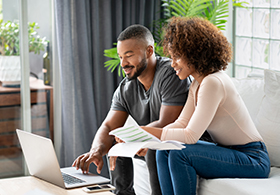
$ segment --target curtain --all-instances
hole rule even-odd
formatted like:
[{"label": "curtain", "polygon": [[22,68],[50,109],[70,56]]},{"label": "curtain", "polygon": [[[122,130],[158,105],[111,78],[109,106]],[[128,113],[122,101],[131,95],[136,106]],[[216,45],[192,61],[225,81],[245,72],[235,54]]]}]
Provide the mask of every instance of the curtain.
[{"label": "curtain", "polygon": [[[62,113],[62,129],[61,166],[70,166],[75,158],[81,154],[89,151],[92,141],[97,130],[106,116],[109,110],[113,93],[122,78],[118,77],[117,71],[112,73],[104,68],[104,62],[109,59],[103,56],[104,49],[112,48],[120,32],[128,26],[132,24],[141,24],[146,26],[153,32],[154,28],[153,21],[159,19],[163,13],[160,12],[161,0],[55,0],[55,14],[56,32],[58,43],[58,55],[61,75]],[[108,176],[108,171],[106,163],[102,171],[102,175]]]}]

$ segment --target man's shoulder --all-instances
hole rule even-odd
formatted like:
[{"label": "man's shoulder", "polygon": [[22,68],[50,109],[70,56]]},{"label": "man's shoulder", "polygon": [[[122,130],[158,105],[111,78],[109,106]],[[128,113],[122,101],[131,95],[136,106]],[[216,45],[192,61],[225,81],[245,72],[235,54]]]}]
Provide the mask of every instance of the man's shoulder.
[{"label": "man's shoulder", "polygon": [[171,59],[166,57],[157,56],[157,64],[156,73],[160,76],[168,77],[169,76],[172,74],[175,74],[175,72],[173,68],[171,66]]},{"label": "man's shoulder", "polygon": [[166,57],[158,56],[156,57],[157,61],[157,69],[165,68],[169,69],[173,69],[171,66],[171,59]]}]

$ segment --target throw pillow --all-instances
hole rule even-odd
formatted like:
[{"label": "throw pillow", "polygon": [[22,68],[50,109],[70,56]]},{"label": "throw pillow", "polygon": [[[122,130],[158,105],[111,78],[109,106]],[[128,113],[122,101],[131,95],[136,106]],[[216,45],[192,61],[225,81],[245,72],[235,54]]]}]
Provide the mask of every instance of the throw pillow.
[{"label": "throw pillow", "polygon": [[271,166],[276,166],[280,167],[280,73],[270,70],[264,70],[264,83],[265,81],[264,88],[265,96],[263,100],[255,122],[256,126],[260,133],[263,138],[268,150],[269,155],[271,162]]},{"label": "throw pillow", "polygon": [[264,95],[264,79],[262,78],[244,78],[242,79],[232,78],[232,80],[237,90],[244,102],[248,110],[253,121],[255,122],[256,117],[259,111],[261,103],[263,99]]}]

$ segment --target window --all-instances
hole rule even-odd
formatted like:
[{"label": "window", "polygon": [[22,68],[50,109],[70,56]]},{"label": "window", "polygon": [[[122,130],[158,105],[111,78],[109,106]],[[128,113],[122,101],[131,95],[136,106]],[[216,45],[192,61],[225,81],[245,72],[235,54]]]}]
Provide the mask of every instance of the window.
[{"label": "window", "polygon": [[[54,127],[53,122],[53,87],[50,85],[45,85],[43,79],[44,79],[43,68],[43,56],[46,51],[41,51],[39,55],[32,52],[29,53],[29,67],[24,64],[23,66],[24,70],[27,70],[27,79],[29,79],[29,84],[30,90],[26,88],[22,89],[18,85],[12,85],[5,83],[2,77],[0,81],[0,178],[19,176],[24,175],[24,161],[17,137],[15,131],[17,128],[29,131],[47,137],[53,138]],[[27,18],[28,22],[32,22],[38,23],[39,29],[35,29],[40,37],[44,37],[52,43],[52,33],[51,0],[28,0],[27,5],[27,9],[30,12],[22,12],[27,14]],[[19,21],[20,1],[16,0],[0,0],[0,18],[5,22],[10,21],[15,23]],[[21,99],[21,95],[30,93],[30,102],[26,100],[26,98]],[[30,118],[30,129],[29,126],[29,120],[25,120],[25,118]],[[17,55],[13,54],[16,57],[20,57]],[[4,72],[1,67],[0,71]],[[18,80],[22,81],[22,77]],[[13,68],[13,74],[15,71]]]},{"label": "window", "polygon": [[270,69],[280,71],[280,0],[245,0],[249,3],[248,8],[236,8],[235,15],[235,20],[234,51],[235,55],[234,60],[234,73],[235,77],[240,78],[248,77],[246,76],[251,72],[262,73],[264,69]]}]

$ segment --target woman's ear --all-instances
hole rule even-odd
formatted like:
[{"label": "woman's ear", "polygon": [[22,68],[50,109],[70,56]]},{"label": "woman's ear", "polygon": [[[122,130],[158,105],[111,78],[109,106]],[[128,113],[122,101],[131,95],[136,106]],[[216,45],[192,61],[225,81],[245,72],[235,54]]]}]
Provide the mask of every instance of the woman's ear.
[{"label": "woman's ear", "polygon": [[154,47],[151,45],[149,45],[146,50],[146,54],[147,58],[151,57],[154,53]]}]

